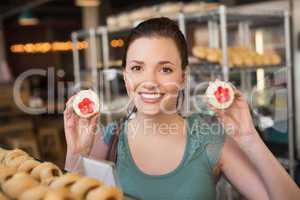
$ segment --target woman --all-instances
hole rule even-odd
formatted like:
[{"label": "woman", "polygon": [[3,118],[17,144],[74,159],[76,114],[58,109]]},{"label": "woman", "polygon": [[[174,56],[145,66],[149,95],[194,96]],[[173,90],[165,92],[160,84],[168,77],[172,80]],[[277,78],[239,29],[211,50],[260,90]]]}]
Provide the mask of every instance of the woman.
[{"label": "woman", "polygon": [[[117,170],[123,191],[140,199],[151,200],[215,199],[215,183],[221,173],[248,199],[300,199],[300,190],[265,145],[254,128],[248,106],[242,94],[238,91],[233,105],[225,111],[215,110],[217,118],[195,113],[185,119],[177,112],[178,104],[185,82],[185,70],[188,63],[186,42],[176,23],[167,18],[154,18],[146,21],[134,28],[128,38],[123,61],[123,73],[128,95],[133,100],[135,116],[128,116],[122,126],[118,142],[117,161]],[[66,169],[72,169],[79,154],[87,153],[92,157],[98,159],[105,159],[111,140],[115,122],[110,123],[104,130],[96,134],[96,128],[98,121],[99,115],[86,119],[80,119],[74,114],[70,105],[72,98],[68,101],[64,115],[66,136],[68,148],[66,162]],[[89,129],[79,130],[80,125],[86,125]],[[224,135],[220,127],[228,134]],[[219,121],[223,122],[220,126]]]}]

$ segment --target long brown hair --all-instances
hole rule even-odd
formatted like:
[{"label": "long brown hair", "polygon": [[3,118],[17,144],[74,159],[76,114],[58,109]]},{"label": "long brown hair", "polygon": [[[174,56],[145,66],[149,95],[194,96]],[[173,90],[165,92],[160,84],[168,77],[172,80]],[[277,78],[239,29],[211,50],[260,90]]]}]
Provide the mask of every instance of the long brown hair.
[{"label": "long brown hair", "polygon": [[[185,38],[183,34],[180,30],[176,22],[166,17],[161,17],[159,18],[154,18],[141,22],[139,25],[132,29],[125,42],[125,46],[122,61],[122,68],[125,69],[126,67],[127,52],[130,45],[136,40],[140,38],[147,37],[158,37],[169,38],[173,40],[179,52],[181,59],[181,67],[184,72],[188,64],[188,55],[187,44]],[[107,159],[116,162],[117,156],[117,150],[118,138],[125,121],[129,119],[133,113],[137,112],[137,109],[134,105],[131,110],[128,110],[128,114],[125,117],[121,118],[116,127],[113,131],[114,131]],[[184,90],[181,90],[180,96],[184,99]],[[180,95],[177,99],[176,107],[178,107]],[[184,103],[182,99],[181,104]]]}]

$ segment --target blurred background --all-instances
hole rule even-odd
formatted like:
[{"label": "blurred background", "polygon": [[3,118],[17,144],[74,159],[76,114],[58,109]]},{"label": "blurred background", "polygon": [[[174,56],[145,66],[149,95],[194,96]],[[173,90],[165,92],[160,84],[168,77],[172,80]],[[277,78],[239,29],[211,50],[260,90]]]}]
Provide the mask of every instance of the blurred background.
[{"label": "blurred background", "polygon": [[[186,0],[181,1],[149,0],[1,0],[0,4],[0,146],[7,148],[22,148],[38,159],[50,161],[64,168],[66,146],[63,127],[63,112],[65,103],[69,96],[80,89],[92,88],[100,93],[103,114],[100,122],[104,124],[125,115],[128,101],[120,67],[123,53],[124,41],[131,28],[147,18],[166,16],[175,20],[185,35],[188,43],[189,53],[188,83],[182,112],[187,115],[194,111],[212,113],[205,106],[202,100],[204,88],[196,88],[197,84],[216,79],[229,80],[245,93],[248,98],[257,129],[267,145],[294,179],[300,184],[299,158],[300,152],[300,89],[300,55],[299,51],[300,39],[299,35],[300,25],[300,0]],[[233,198],[239,196],[231,188],[227,195]]]}]

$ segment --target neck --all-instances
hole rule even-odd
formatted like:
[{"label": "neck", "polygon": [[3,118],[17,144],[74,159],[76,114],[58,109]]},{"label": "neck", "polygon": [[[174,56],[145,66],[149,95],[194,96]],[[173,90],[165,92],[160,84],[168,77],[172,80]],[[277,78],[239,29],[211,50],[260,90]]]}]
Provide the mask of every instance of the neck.
[{"label": "neck", "polygon": [[135,118],[137,122],[142,123],[144,121],[148,121],[152,123],[156,123],[161,124],[161,123],[170,124],[182,119],[182,118],[178,113],[170,114],[161,113],[154,115],[148,115],[138,112],[137,113]]},{"label": "neck", "polygon": [[133,132],[142,132],[146,134],[144,135],[153,135],[153,133],[157,133],[155,135],[159,134],[160,135],[170,135],[168,134],[172,132],[179,133],[183,133],[185,132],[179,130],[185,127],[184,125],[184,121],[182,117],[176,113],[172,114],[168,114],[160,113],[156,115],[146,115],[142,113],[138,112],[137,112],[134,121],[136,121],[132,124],[136,127],[133,130]]}]

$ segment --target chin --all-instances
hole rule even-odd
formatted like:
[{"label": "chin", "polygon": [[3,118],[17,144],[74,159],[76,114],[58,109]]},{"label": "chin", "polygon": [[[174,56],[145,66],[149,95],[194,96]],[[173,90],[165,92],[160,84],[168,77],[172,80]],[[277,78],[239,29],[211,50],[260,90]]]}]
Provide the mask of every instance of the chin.
[{"label": "chin", "polygon": [[141,114],[146,115],[153,116],[161,113],[160,109],[158,108],[159,109],[155,108],[147,108],[147,106],[139,106],[137,107],[138,111],[138,112],[143,113]]}]

